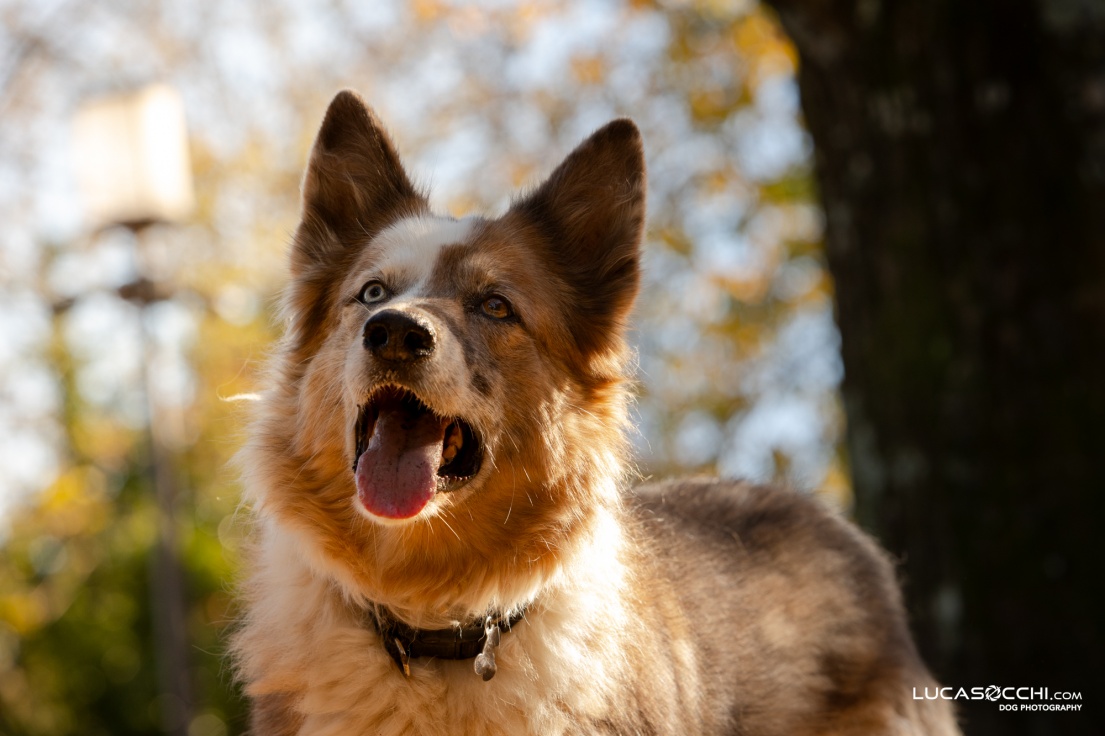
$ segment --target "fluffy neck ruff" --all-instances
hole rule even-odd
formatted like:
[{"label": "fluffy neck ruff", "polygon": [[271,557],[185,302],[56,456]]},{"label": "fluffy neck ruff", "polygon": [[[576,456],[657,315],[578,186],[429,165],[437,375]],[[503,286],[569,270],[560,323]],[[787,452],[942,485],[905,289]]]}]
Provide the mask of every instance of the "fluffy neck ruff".
[{"label": "fluffy neck ruff", "polygon": [[[342,546],[320,544],[316,528],[306,519],[271,514],[266,506],[262,547],[279,544],[282,556],[293,550],[300,564],[333,591],[351,609],[363,612],[385,608],[391,618],[416,629],[446,629],[468,621],[482,620],[489,613],[507,616],[524,609],[535,610],[548,590],[573,585],[580,569],[595,570],[616,562],[621,548],[621,508],[613,478],[602,478],[590,484],[591,504],[554,516],[544,509],[545,519],[536,525],[524,519],[533,507],[511,513],[519,519],[518,526],[495,527],[495,535],[513,531],[529,544],[517,545],[498,556],[475,554],[447,529],[435,528],[432,519],[413,535],[398,535],[405,529],[383,528],[393,536],[372,537],[355,545],[350,539]],[[272,558],[273,550],[259,549],[258,558]]]},{"label": "fluffy neck ruff", "polygon": [[[251,696],[285,692],[305,694],[338,682],[361,683],[348,691],[350,709],[363,709],[374,700],[360,695],[397,676],[396,663],[381,644],[380,632],[364,624],[365,608],[353,604],[343,590],[307,565],[298,539],[288,534],[287,527],[265,524],[253,572],[243,591],[248,599],[247,615],[232,644],[238,672]],[[570,555],[534,594],[523,618],[504,639],[498,685],[530,689],[537,672],[547,670],[551,661],[587,662],[600,646],[595,637],[608,637],[633,626],[624,604],[631,579],[625,564],[625,544],[618,512],[600,507],[591,514],[591,522]],[[446,674],[442,664],[433,661],[411,668],[413,680],[423,683]],[[595,691],[592,679],[588,685],[579,684],[577,696],[596,709],[612,694]],[[483,685],[469,667],[463,667],[460,681]],[[583,676],[584,668],[573,665],[566,670],[572,679]],[[618,659],[589,664],[602,668],[621,666]],[[554,688],[562,696],[566,682]]]}]

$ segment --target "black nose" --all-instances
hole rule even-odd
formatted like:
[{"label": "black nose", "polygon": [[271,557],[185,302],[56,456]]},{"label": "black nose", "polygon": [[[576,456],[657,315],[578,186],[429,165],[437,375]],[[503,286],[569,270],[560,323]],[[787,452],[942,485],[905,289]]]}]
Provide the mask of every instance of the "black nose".
[{"label": "black nose", "polygon": [[364,348],[380,359],[393,362],[412,362],[431,355],[435,345],[435,339],[432,327],[403,312],[392,309],[379,312],[370,318],[365,325],[363,335]]}]

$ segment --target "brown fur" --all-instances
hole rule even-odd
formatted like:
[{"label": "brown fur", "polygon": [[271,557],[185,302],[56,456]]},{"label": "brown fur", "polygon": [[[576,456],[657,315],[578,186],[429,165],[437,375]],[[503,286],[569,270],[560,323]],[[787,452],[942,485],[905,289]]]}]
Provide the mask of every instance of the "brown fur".
[{"label": "brown fur", "polygon": [[[384,129],[358,97],[343,91],[327,110],[304,181],[304,215],[292,249],[292,279],[285,302],[288,331],[271,365],[268,385],[243,456],[248,496],[257,511],[256,550],[244,591],[248,613],[233,644],[239,675],[252,699],[256,734],[526,733],[954,734],[955,724],[945,705],[911,700],[912,689],[932,684],[911,643],[890,566],[867,538],[808,498],[773,489],[718,482],[686,482],[624,495],[628,390],[625,327],[638,287],[645,181],[641,136],[628,120],[613,121],[586,141],[543,183],[496,220],[433,218],[424,196],[413,188]],[[380,385],[403,385],[442,416],[462,417],[479,434],[484,465],[466,486],[434,497],[423,511],[405,523],[387,523],[359,507],[351,470],[358,407]],[[388,657],[369,614],[382,606],[412,627],[437,628],[525,608],[525,619],[503,636],[497,676],[485,684],[465,661],[414,660],[406,679]],[[437,342],[430,358],[399,367],[376,360],[362,343],[366,319],[386,307],[428,324]],[[382,307],[353,300],[368,279],[383,279],[391,295]],[[512,319],[488,319],[480,307],[491,294],[513,305]]]}]

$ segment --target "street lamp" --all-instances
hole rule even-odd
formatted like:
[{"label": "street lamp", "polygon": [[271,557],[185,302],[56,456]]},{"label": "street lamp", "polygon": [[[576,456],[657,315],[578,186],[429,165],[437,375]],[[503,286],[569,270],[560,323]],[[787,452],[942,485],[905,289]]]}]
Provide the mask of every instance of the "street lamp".
[{"label": "street lamp", "polygon": [[151,482],[155,491],[158,520],[157,548],[149,569],[162,722],[165,733],[186,736],[193,707],[184,586],[173,517],[176,491],[170,455],[162,438],[149,370],[153,349],[147,308],[151,302],[170,297],[166,289],[158,287],[150,280],[142,243],[144,233],[151,224],[179,222],[191,213],[194,203],[184,111],[180,96],[167,85],[152,85],[133,92],[90,100],[78,109],[73,124],[73,148],[78,182],[87,219],[94,232],[118,226],[128,229],[134,236],[137,280],[119,288],[119,295],[137,305],[141,311],[142,368]]},{"label": "street lamp", "polygon": [[86,215],[95,228],[122,225],[131,227],[160,222],[177,222],[187,217],[194,207],[194,201],[183,104],[178,94],[167,85],[153,85],[131,93],[95,99],[81,106],[74,119],[73,140],[77,175]]}]

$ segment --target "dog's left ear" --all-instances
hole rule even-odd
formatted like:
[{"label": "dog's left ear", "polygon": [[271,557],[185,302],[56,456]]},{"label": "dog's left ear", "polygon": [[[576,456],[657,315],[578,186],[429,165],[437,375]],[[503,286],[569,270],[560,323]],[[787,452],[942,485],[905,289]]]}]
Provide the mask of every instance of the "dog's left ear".
[{"label": "dog's left ear", "polygon": [[640,246],[645,220],[646,179],[642,139],[633,121],[619,118],[599,129],[573,151],[536,190],[513,205],[511,211],[522,215],[542,229],[549,243],[547,256],[574,293],[568,317],[575,341],[586,356],[608,347],[612,339],[620,340],[640,284]]}]

